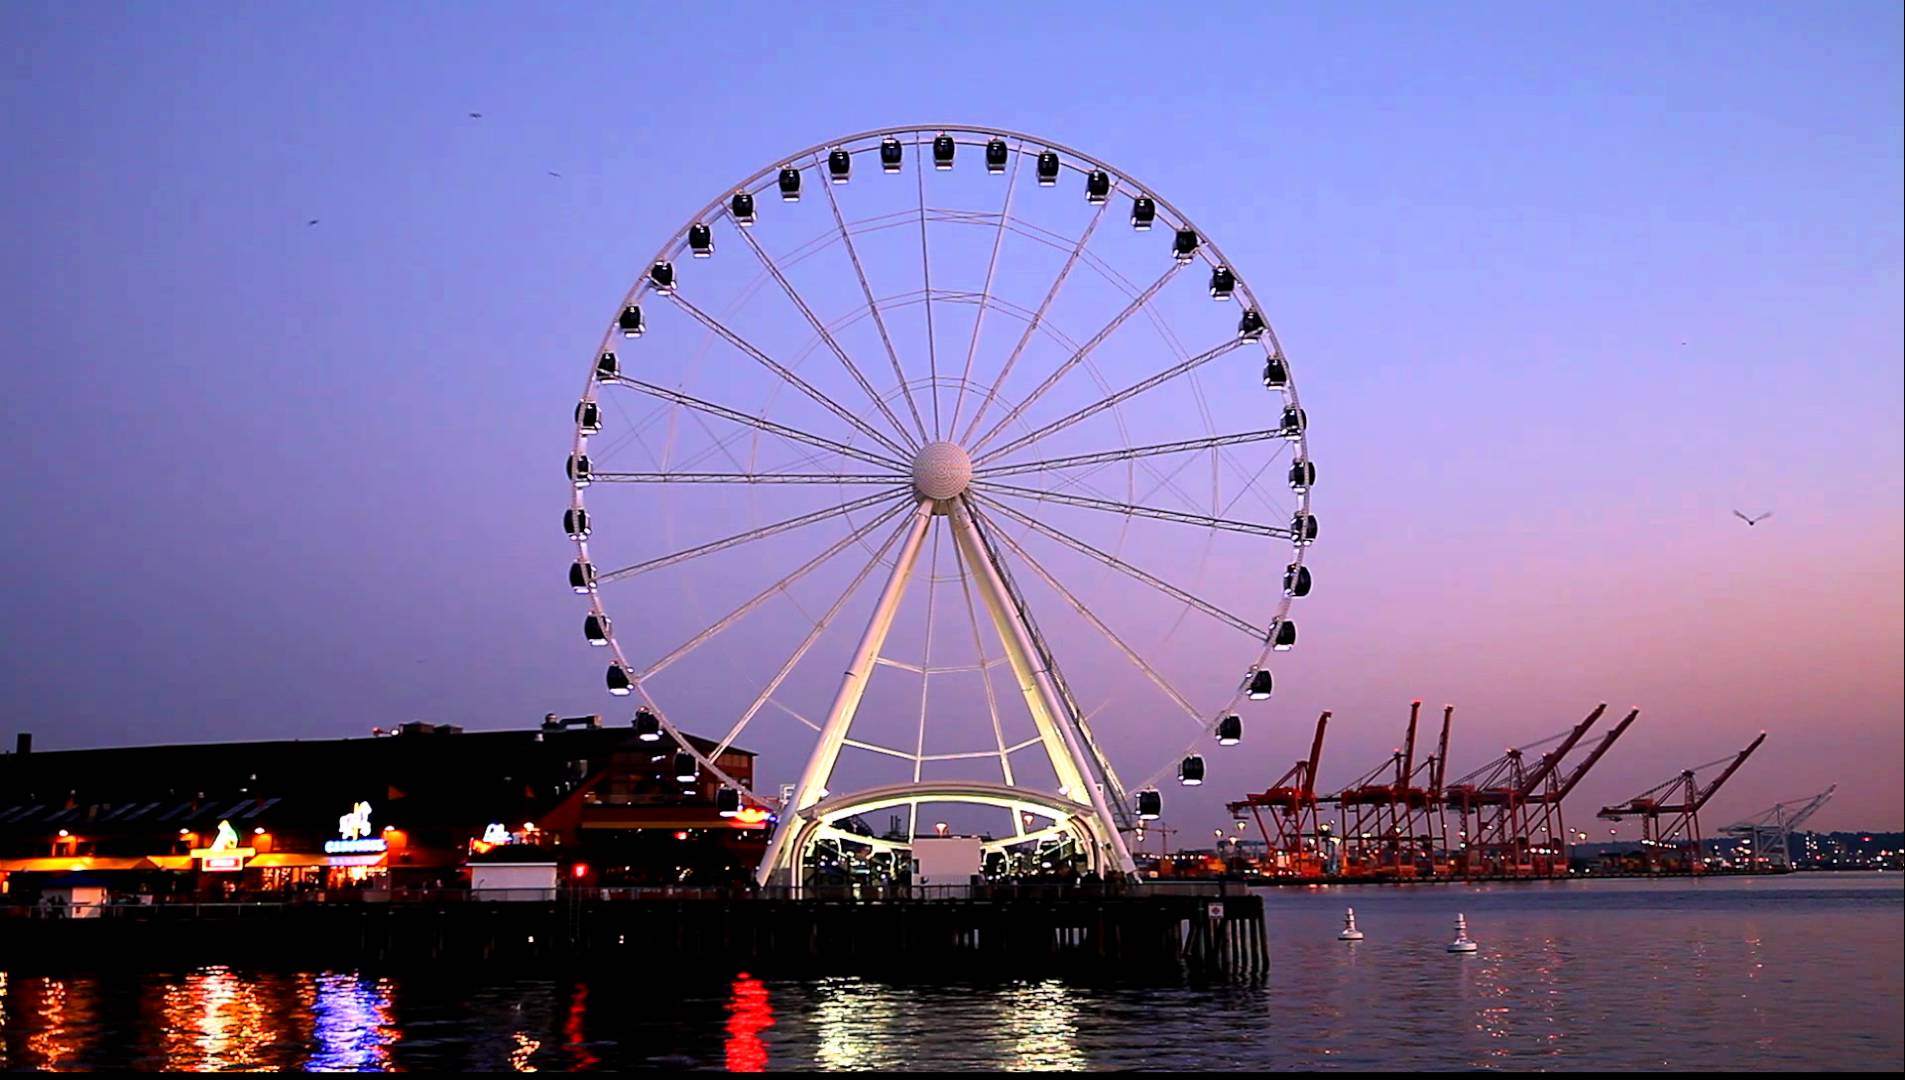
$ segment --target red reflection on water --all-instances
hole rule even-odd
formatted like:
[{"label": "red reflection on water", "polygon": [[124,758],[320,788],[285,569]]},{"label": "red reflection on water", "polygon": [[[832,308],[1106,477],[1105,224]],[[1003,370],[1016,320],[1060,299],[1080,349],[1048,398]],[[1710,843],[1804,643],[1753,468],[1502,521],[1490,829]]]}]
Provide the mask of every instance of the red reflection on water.
[{"label": "red reflection on water", "polygon": [[572,1058],[571,1071],[579,1071],[589,1069],[599,1064],[599,1058],[586,1048],[584,1036],[584,1022],[588,992],[587,986],[580,983],[575,985],[564,1026],[564,1035]]},{"label": "red reflection on water", "polygon": [[758,1034],[774,1024],[768,991],[762,982],[741,972],[734,981],[728,1006],[726,1064],[730,1072],[762,1072],[767,1064],[767,1050]]}]

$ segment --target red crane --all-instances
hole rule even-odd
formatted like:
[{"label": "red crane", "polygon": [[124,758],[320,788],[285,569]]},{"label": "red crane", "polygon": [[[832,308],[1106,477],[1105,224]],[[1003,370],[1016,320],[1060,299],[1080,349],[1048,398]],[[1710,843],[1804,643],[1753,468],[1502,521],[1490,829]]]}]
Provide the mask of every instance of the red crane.
[{"label": "red crane", "polygon": [[1241,822],[1244,811],[1249,811],[1266,843],[1265,873],[1274,876],[1320,877],[1325,869],[1315,787],[1317,771],[1330,712],[1324,710],[1317,721],[1309,758],[1298,761],[1264,792],[1248,795],[1244,801],[1229,804],[1229,811]]},{"label": "red crane", "polygon": [[1439,752],[1417,764],[1415,750],[1421,701],[1412,702],[1404,743],[1390,757],[1333,795],[1322,800],[1336,803],[1340,812],[1342,852],[1341,872],[1347,875],[1417,876],[1436,872],[1435,852],[1445,845],[1445,833],[1439,812],[1439,794],[1453,707],[1445,708]]},{"label": "red crane", "polygon": [[[1545,851],[1542,866],[1538,866],[1529,807],[1538,790],[1549,781],[1560,764],[1607,710],[1604,702],[1570,730],[1509,751],[1459,779],[1443,791],[1444,807],[1455,812],[1459,838],[1455,859],[1457,871],[1464,874],[1527,876],[1556,870]],[[1525,752],[1555,742],[1555,748],[1542,754],[1532,768],[1525,766]],[[1540,846],[1551,849],[1551,834]],[[1544,814],[1543,826],[1551,825]]]},{"label": "red crane", "polygon": [[1536,827],[1535,815],[1539,815],[1539,828],[1544,836],[1551,838],[1545,848],[1535,847],[1534,852],[1537,871],[1558,876],[1566,873],[1569,864],[1567,831],[1562,814],[1562,801],[1636,720],[1640,710],[1634,707],[1615,727],[1608,731],[1566,777],[1560,777],[1557,771],[1550,772],[1541,790],[1530,796],[1529,802],[1533,810],[1530,816],[1530,827]]},{"label": "red crane", "polygon": [[[1642,819],[1642,858],[1645,869],[1656,873],[1671,860],[1673,866],[1695,874],[1705,869],[1700,854],[1699,811],[1763,743],[1767,734],[1763,732],[1737,754],[1690,768],[1621,804],[1602,808],[1597,817],[1616,822],[1630,816]],[[1724,763],[1724,768],[1703,787],[1696,785],[1697,773]]]}]

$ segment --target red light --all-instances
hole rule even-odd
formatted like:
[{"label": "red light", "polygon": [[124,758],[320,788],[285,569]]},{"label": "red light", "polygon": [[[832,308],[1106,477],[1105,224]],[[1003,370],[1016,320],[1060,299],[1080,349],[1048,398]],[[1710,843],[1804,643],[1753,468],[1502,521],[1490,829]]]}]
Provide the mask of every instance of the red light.
[{"label": "red light", "polygon": [[758,824],[767,820],[770,815],[769,811],[761,807],[746,806],[737,811],[734,819],[743,824]]},{"label": "red light", "polygon": [[589,866],[585,863],[575,863],[572,868],[572,876],[577,879],[582,879],[587,877],[590,871]]},{"label": "red light", "polygon": [[685,841],[688,837],[688,832],[684,830],[674,832],[674,838],[679,841]]}]

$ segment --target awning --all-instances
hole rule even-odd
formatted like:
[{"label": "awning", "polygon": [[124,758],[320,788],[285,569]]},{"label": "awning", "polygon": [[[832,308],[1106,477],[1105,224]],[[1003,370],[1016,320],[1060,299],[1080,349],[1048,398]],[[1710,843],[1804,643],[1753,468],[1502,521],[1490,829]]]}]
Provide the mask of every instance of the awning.
[{"label": "awning", "polygon": [[302,868],[325,867],[333,864],[327,856],[320,854],[271,852],[255,856],[246,863],[246,868]]},{"label": "awning", "polygon": [[147,870],[156,868],[150,859],[143,857],[132,857],[70,856],[66,857],[45,857],[14,859],[0,859],[0,871],[21,872],[54,872],[132,870]]}]

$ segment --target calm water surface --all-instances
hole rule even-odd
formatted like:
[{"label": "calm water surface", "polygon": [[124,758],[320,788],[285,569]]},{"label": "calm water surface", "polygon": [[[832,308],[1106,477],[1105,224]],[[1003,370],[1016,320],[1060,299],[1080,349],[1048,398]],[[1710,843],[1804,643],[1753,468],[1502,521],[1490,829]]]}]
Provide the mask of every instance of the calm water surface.
[{"label": "calm water surface", "polygon": [[[350,972],[252,973],[220,969],[149,975],[0,976],[0,1067],[15,1069],[463,1069],[536,1071],[616,1068],[845,1069],[1677,1068],[1898,1069],[1905,1065],[1905,880],[1898,875],[1800,875],[1776,879],[1283,890],[1268,892],[1273,971],[1258,984],[1144,987],[1041,981],[991,985],[897,984],[863,980],[765,981],[735,973],[631,969],[625,978],[469,980]],[[1466,912],[1481,952],[1461,957],[1444,951],[1456,910]],[[1333,940],[1345,905],[1355,906],[1368,939],[1352,947]]]}]

